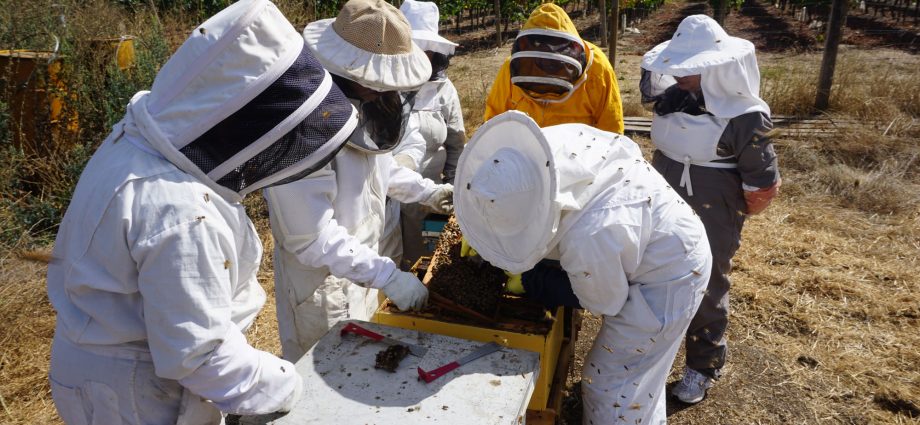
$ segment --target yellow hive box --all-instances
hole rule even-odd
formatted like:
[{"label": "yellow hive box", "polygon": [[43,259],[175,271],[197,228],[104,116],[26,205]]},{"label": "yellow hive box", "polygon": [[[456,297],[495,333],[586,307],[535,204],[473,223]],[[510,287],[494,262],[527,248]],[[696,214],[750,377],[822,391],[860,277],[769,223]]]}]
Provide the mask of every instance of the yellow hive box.
[{"label": "yellow hive box", "polygon": [[[559,406],[551,406],[550,402],[556,370],[563,344],[565,331],[564,308],[560,306],[553,316],[551,325],[531,326],[519,323],[493,323],[488,325],[460,323],[429,313],[419,312],[400,312],[390,307],[390,302],[383,302],[372,320],[374,322],[401,328],[484,342],[496,342],[504,346],[536,352],[540,354],[541,369],[528,408],[535,411],[554,410]],[[427,283],[431,277],[430,270],[423,280]],[[428,259],[423,257],[413,269],[418,269],[420,263]],[[568,358],[563,363],[568,364]]]}]

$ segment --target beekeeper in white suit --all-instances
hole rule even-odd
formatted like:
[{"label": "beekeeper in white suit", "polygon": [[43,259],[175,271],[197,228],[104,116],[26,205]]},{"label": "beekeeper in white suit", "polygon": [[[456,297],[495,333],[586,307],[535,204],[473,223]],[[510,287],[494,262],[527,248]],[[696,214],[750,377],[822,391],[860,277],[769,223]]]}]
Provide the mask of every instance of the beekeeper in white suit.
[{"label": "beekeeper in white suit", "polygon": [[259,237],[240,200],[249,192],[300,178],[324,166],[357,125],[356,112],[306,46],[303,39],[274,5],[265,0],[246,0],[235,3],[197,27],[159,72],[151,90],[134,95],[126,114],[88,162],[60,227],[48,273],[48,292],[58,316],[49,368],[52,394],[59,416],[68,424],[221,424],[222,413],[257,414],[290,410],[302,392],[302,381],[291,363],[249,346],[244,334],[266,300],[256,276],[262,252]]},{"label": "beekeeper in white suit", "polygon": [[456,177],[455,209],[460,228],[472,247],[489,263],[515,274],[529,270],[544,257],[558,258],[567,275],[567,281],[582,306],[603,318],[602,327],[585,361],[582,382],[585,424],[653,424],[666,423],[664,384],[683,335],[704,293],[712,259],[703,226],[692,210],[644,159],[637,145],[626,137],[580,124],[562,124],[541,129],[527,115],[511,110],[486,122],[467,145],[459,161]]},{"label": "beekeeper in white suit", "polygon": [[427,301],[427,290],[413,274],[400,271],[392,260],[376,252],[383,227],[385,195],[403,202],[419,202],[441,212],[450,212],[453,188],[450,184],[437,185],[406,168],[397,166],[390,151],[403,139],[408,115],[399,93],[419,87],[430,77],[431,69],[425,54],[412,43],[409,26],[398,9],[382,0],[350,0],[336,17],[308,24],[303,33],[310,49],[360,111],[359,129],[325,169],[302,181],[266,190],[275,242],[275,286],[279,327],[284,359],[297,360],[336,322],[349,318],[368,320],[379,305],[377,289],[381,289],[400,309],[419,308]]}]

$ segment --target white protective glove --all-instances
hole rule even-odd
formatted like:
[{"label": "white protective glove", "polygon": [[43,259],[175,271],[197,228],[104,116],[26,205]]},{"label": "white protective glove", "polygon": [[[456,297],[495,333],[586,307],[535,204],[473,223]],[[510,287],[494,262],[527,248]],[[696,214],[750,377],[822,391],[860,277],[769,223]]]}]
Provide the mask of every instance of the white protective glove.
[{"label": "white protective glove", "polygon": [[400,310],[416,310],[420,309],[426,305],[428,297],[428,290],[420,281],[416,276],[411,273],[395,270],[385,285],[381,289],[389,299],[393,301]]},{"label": "white protective glove", "polygon": [[435,213],[449,215],[453,212],[453,184],[444,184],[438,185],[437,189],[427,198],[419,203],[421,204],[430,207]]},{"label": "white protective glove", "polygon": [[290,412],[301,398],[303,391],[303,378],[298,374],[294,374],[297,380],[297,384],[292,392],[288,398],[284,402],[277,412],[286,413]]}]

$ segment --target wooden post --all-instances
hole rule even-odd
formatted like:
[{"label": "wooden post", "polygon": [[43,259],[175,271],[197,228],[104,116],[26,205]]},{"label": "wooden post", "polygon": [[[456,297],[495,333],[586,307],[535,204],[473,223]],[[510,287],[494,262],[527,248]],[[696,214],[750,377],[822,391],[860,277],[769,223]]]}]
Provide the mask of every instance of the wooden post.
[{"label": "wooden post", "polygon": [[826,110],[829,105],[829,100],[839,43],[841,38],[842,28],[847,9],[847,0],[833,0],[829,19],[825,45],[821,67],[815,103],[816,110]]},{"label": "wooden post", "polygon": [[609,14],[609,33],[608,58],[613,68],[616,69],[616,53],[618,37],[621,29],[618,27],[619,21],[619,0],[611,0],[611,10]]},{"label": "wooden post", "polygon": [[607,26],[607,15],[606,0],[598,0],[599,4],[600,22],[600,47],[607,47],[608,37]]},{"label": "wooden post", "polygon": [[495,27],[496,33],[496,43],[497,47],[501,47],[503,42],[502,39],[501,16],[501,0],[494,0]]}]

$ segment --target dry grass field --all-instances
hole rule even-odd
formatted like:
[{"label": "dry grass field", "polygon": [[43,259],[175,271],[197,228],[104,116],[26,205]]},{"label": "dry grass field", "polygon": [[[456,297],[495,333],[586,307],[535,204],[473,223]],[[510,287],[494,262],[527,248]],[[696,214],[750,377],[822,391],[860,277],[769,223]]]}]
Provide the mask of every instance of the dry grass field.
[{"label": "dry grass field", "polygon": [[[855,123],[825,137],[778,134],[775,139],[784,181],[780,196],[764,214],[748,219],[733,273],[732,312],[729,333],[731,351],[725,375],[702,404],[688,407],[668,400],[671,424],[920,424],[920,119],[920,57],[902,50],[842,48],[829,118]],[[28,258],[35,247],[23,244],[6,246],[0,255],[0,424],[58,424],[46,378],[55,315],[44,292],[45,263]],[[821,53],[768,53],[758,55],[764,79],[763,95],[777,114],[796,114],[811,104]],[[461,96],[467,128],[471,135],[480,124],[484,100],[494,76],[509,48],[473,51],[454,58],[449,72]],[[645,46],[636,38],[625,37],[616,64],[626,115],[645,115],[638,100],[639,59]],[[249,333],[250,341],[260,348],[280,354],[272,297]],[[271,239],[262,199],[253,195],[246,202],[263,237],[266,252],[259,278],[268,293],[272,293]],[[586,315],[578,346],[579,359],[587,351],[600,319]],[[577,389],[579,365],[577,359],[569,381]],[[635,139],[649,153],[650,141],[638,135]],[[566,401],[573,412],[579,405],[574,395]],[[576,423],[578,414],[567,414],[565,424]],[[669,382],[677,380],[677,366]]]}]

